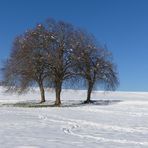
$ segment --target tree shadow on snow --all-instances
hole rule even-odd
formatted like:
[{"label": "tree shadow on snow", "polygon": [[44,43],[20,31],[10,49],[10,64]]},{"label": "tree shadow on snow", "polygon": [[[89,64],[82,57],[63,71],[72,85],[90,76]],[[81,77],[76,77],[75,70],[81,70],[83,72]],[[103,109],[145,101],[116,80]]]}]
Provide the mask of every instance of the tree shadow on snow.
[{"label": "tree shadow on snow", "polygon": [[[91,106],[103,106],[112,105],[122,102],[122,100],[93,100],[89,103],[85,103],[84,101],[80,100],[62,100],[62,105],[61,103],[60,107],[76,107]],[[2,106],[13,107],[18,107],[33,108],[51,107],[57,107],[54,105],[54,101],[49,100],[51,101],[47,101],[44,103],[38,103],[33,101],[21,102],[7,104],[3,104]]]},{"label": "tree shadow on snow", "polygon": [[67,101],[62,102],[61,107],[74,107],[89,106],[104,106],[116,104],[122,102],[122,100],[93,100],[89,103],[84,103],[86,102],[82,101],[70,100],[72,101],[69,101],[65,102]]}]

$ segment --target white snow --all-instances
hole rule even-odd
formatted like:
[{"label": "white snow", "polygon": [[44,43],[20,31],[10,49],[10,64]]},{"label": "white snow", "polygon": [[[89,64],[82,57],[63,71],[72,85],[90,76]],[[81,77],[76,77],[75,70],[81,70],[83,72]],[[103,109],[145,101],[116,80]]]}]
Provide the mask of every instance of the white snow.
[{"label": "white snow", "polygon": [[[25,95],[19,96],[11,94],[7,94],[3,93],[2,87],[0,87],[0,105],[1,103],[0,112],[0,148],[148,148],[148,93],[130,92],[119,92],[107,93],[94,91],[91,99],[98,100],[99,103],[95,105],[79,105],[80,100],[85,100],[86,96],[86,91],[82,90],[81,91],[71,90],[63,90],[62,95],[63,100],[63,104],[68,104],[72,107],[63,107],[59,108],[55,107],[39,108],[34,108],[12,107],[2,106],[2,104],[19,102],[21,101],[38,100],[40,99],[40,95],[38,90],[29,93]],[[54,95],[55,95],[53,91],[47,91],[46,95],[48,100],[54,100]],[[75,102],[78,105],[74,105]]]}]

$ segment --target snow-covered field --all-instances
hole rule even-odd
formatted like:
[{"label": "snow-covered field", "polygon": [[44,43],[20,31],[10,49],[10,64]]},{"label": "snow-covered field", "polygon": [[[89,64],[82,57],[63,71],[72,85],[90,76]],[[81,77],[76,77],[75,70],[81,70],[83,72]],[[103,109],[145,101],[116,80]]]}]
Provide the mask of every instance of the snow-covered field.
[{"label": "snow-covered field", "polygon": [[[140,93],[116,92],[112,93],[94,92],[92,98],[96,100],[100,100],[97,105],[73,105],[74,101],[76,104],[80,100],[85,100],[86,96],[86,91],[63,90],[62,97],[65,103],[69,103],[71,107],[64,107],[58,108],[54,107],[42,108],[30,108],[12,107],[0,106],[0,148],[148,148],[148,93]],[[9,103],[14,103],[18,101],[31,100],[39,100],[39,95],[38,91],[32,92],[28,94],[21,96],[14,95],[8,94],[3,94],[2,88],[0,88],[0,104]],[[50,100],[54,98],[54,92],[48,92],[46,98]]]}]

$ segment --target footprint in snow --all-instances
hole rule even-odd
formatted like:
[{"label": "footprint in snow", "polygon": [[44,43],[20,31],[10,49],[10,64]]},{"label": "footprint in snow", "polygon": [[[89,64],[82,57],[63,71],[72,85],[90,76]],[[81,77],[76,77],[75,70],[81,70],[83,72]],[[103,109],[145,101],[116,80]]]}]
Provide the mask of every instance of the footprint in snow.
[{"label": "footprint in snow", "polygon": [[66,134],[70,134],[71,133],[70,129],[66,128],[63,128],[63,132]]},{"label": "footprint in snow", "polygon": [[39,115],[38,118],[43,120],[47,120],[47,117],[43,116],[44,115]]}]

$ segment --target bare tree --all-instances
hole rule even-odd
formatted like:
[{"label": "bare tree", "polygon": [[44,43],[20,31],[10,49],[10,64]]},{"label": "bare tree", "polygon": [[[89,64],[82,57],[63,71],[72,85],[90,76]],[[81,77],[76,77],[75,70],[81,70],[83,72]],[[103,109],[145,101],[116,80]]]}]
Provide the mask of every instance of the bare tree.
[{"label": "bare tree", "polygon": [[74,50],[73,55],[73,59],[75,63],[75,69],[78,75],[80,75],[86,82],[88,87],[87,88],[87,101],[86,99],[85,103],[90,103],[91,101],[91,97],[92,89],[93,91],[95,85],[102,84],[104,85],[106,90],[114,90],[118,84],[118,81],[117,74],[115,66],[112,61],[111,54],[105,49],[97,45],[97,44],[94,37],[91,35],[83,31],[78,31],[76,37],[77,35],[77,39],[76,50]]},{"label": "bare tree", "polygon": [[40,24],[35,27],[35,28],[30,30],[18,37],[16,39],[13,45],[13,49],[11,53],[10,57],[7,61],[4,67],[4,81],[7,87],[7,90],[15,91],[21,93],[28,90],[32,86],[36,84],[39,86],[41,95],[41,102],[45,102],[45,96],[44,87],[47,82],[49,87],[54,87],[56,95],[55,105],[60,107],[61,101],[61,94],[63,82],[70,80],[75,77],[77,79],[80,77],[84,79],[87,83],[88,88],[87,97],[86,103],[91,101],[91,93],[95,85],[99,83],[104,85],[106,89],[113,89],[117,87],[118,81],[115,66],[112,61],[110,57],[111,57],[105,49],[97,45],[95,38],[91,35],[87,33],[76,28],[70,24],[60,21],[56,21],[50,18],[44,25]]},{"label": "bare tree", "polygon": [[[11,58],[8,61],[9,64],[6,64],[4,72],[6,85],[9,86],[14,86],[8,89],[15,90],[18,92],[23,92],[29,88],[29,86],[34,84],[33,82],[37,83],[40,89],[41,93],[41,102],[45,101],[44,89],[44,85],[45,81],[44,80],[50,81],[53,83],[48,83],[50,87],[55,87],[56,97],[55,105],[60,106],[61,102],[60,93],[61,95],[62,85],[64,81],[72,78],[74,74],[72,67],[71,58],[72,49],[74,42],[73,38],[74,32],[74,27],[70,24],[61,21],[57,22],[50,18],[44,25],[39,25],[34,29],[28,31],[24,34],[16,39],[13,50],[11,54]],[[8,81],[9,83],[11,80],[13,74],[13,85],[9,85]],[[9,77],[9,81],[7,80]]]},{"label": "bare tree", "polygon": [[60,106],[61,102],[60,93],[61,95],[62,85],[64,81],[72,78],[74,73],[73,73],[72,69],[71,56],[73,40],[73,35],[74,27],[71,25],[61,21],[57,22],[53,20],[48,20],[48,24],[47,27],[50,33],[51,31],[52,33],[52,37],[53,41],[51,45],[50,43],[49,54],[49,59],[48,63],[51,74],[52,82],[53,80],[56,96],[55,106]]},{"label": "bare tree", "polygon": [[46,51],[51,40],[51,37],[49,31],[48,33],[42,25],[36,25],[38,26],[34,29],[28,31],[22,35],[16,38],[15,42],[14,42],[12,51],[10,57],[5,64],[3,69],[4,79],[4,83],[7,87],[8,92],[9,91],[21,93],[28,90],[30,87],[36,83],[39,86],[41,94],[41,103],[45,102],[44,81],[46,78],[48,74],[49,77],[49,70],[47,73],[46,64],[47,62]]}]

